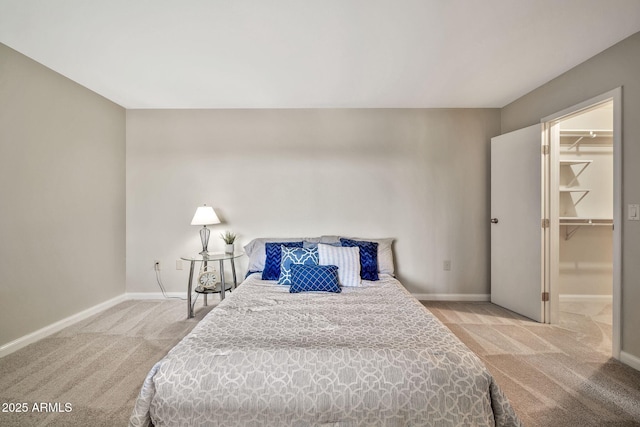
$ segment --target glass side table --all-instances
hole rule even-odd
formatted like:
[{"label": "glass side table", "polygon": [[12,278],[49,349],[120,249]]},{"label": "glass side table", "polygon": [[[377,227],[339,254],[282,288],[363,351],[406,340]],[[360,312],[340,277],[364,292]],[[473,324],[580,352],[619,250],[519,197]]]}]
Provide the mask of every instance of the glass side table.
[{"label": "glass side table", "polygon": [[[195,301],[192,302],[193,281],[195,265],[197,263],[203,263],[203,267],[207,267],[207,263],[218,261],[219,265],[220,283],[212,288],[204,288],[199,285],[195,288],[195,292],[200,293],[204,295],[204,304],[207,305],[207,294],[219,293],[222,301],[225,297],[225,291],[237,288],[237,280],[235,266],[235,260],[245,254],[242,252],[235,252],[233,253],[208,253],[205,255],[198,255],[181,257],[182,260],[190,262],[190,269],[188,283],[187,301],[188,305],[188,318],[193,318]],[[233,278],[233,282],[227,283],[225,280],[224,265],[224,261],[229,261],[231,265]]]}]

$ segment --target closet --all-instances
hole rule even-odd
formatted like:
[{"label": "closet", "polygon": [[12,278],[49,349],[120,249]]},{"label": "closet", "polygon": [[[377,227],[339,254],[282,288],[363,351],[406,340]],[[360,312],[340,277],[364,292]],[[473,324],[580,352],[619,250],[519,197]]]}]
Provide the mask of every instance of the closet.
[{"label": "closet", "polygon": [[575,321],[582,316],[588,316],[600,323],[611,324],[611,302],[613,275],[613,109],[612,101],[571,117],[560,122],[560,141],[557,159],[558,177],[557,196],[559,211],[559,267],[558,278],[560,305],[560,321]]},{"label": "closet", "polygon": [[[491,138],[491,208],[489,220],[491,229],[491,302],[539,322],[566,325],[568,330],[584,330],[584,337],[616,358],[620,358],[621,255],[622,198],[621,193],[621,88],[617,88],[541,119],[541,125],[533,125]],[[629,204],[628,219],[637,219],[637,206]],[[594,335],[599,329],[601,342],[593,342]]]}]

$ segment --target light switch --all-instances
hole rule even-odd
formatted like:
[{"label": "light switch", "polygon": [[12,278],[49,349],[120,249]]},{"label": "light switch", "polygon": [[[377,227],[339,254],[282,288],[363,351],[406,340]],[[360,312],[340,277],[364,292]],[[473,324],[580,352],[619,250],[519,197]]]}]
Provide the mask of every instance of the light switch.
[{"label": "light switch", "polygon": [[640,205],[638,204],[629,204],[628,207],[628,220],[640,221]]}]

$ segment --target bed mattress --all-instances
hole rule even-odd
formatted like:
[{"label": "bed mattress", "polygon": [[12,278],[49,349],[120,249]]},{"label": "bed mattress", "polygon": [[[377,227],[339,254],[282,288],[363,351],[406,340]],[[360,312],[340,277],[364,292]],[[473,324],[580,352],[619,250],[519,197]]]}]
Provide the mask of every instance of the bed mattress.
[{"label": "bed mattress", "polygon": [[521,424],[511,406],[481,361],[395,279],[384,274],[377,282],[363,281],[363,287],[343,288],[341,293],[306,292],[290,295],[288,286],[260,280],[259,273],[250,276],[209,314],[151,370],[145,380],[130,419],[130,426],[186,426],[203,425],[236,426],[358,426],[362,425],[405,426],[513,426]]}]

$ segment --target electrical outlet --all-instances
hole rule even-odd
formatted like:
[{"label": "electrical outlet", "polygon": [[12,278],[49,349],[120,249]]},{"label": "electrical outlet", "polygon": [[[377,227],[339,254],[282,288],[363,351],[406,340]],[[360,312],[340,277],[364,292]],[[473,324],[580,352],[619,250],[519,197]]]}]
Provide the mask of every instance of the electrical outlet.
[{"label": "electrical outlet", "polygon": [[156,271],[160,271],[161,269],[161,265],[159,260],[155,260],[154,263],[154,268]]},{"label": "electrical outlet", "polygon": [[182,260],[176,260],[176,270],[183,270],[183,265]]},{"label": "electrical outlet", "polygon": [[450,260],[447,260],[443,261],[443,270],[448,271],[452,270],[451,269],[451,262]]}]

